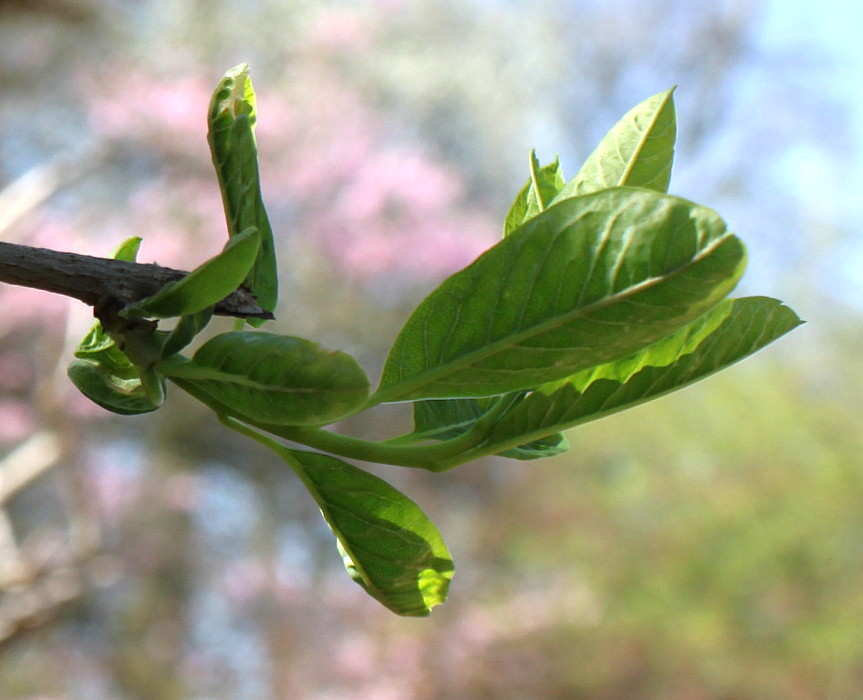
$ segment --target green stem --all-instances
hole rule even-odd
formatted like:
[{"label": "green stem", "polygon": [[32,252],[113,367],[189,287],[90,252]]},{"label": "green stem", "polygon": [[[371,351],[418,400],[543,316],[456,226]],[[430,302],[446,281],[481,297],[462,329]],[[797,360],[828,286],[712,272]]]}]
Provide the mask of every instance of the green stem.
[{"label": "green stem", "polygon": [[271,437],[252,427],[230,416],[224,415],[218,415],[219,420],[224,426],[253,440],[272,451],[288,463],[291,468],[304,484],[310,493],[321,506],[325,505],[320,502],[317,488],[310,480],[307,474],[292,453],[290,449],[281,444]]},{"label": "green stem", "polygon": [[278,426],[266,424],[253,424],[269,433],[322,451],[357,460],[425,469],[431,471],[440,471],[440,465],[444,460],[449,461],[475,446],[478,441],[466,434],[453,439],[434,444],[412,445],[402,445],[371,441],[351,437],[328,431],[320,428],[296,426]]},{"label": "green stem", "polygon": [[197,388],[194,383],[175,376],[168,376],[171,381],[215,412],[222,422],[230,418],[232,428],[236,430],[236,425],[245,425],[257,435],[262,431],[322,451],[358,460],[439,471],[441,462],[451,463],[454,458],[479,444],[482,438],[469,432],[450,440],[428,445],[394,445],[345,436],[315,427],[275,425],[257,422],[234,411]]}]

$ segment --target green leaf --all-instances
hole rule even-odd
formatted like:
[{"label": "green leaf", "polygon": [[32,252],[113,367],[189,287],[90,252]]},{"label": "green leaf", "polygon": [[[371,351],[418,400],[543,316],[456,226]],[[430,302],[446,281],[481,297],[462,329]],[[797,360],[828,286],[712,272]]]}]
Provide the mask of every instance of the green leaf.
[{"label": "green leaf", "polygon": [[[118,348],[114,340],[98,320],[79,344],[74,353],[77,359],[68,367],[67,374],[78,389],[93,402],[105,409],[122,415],[132,415],[150,412],[157,409],[164,400],[164,381],[151,367],[142,381],[142,373],[129,358],[126,353]],[[109,257],[135,263],[142,239],[138,237],[131,237],[118,246]]]},{"label": "green leaf", "polygon": [[415,310],[396,340],[385,365],[380,387],[374,398],[377,402],[485,396],[532,388],[629,355],[695,319],[726,296],[735,285],[745,265],[745,248],[713,210],[674,197],[640,189],[616,188],[559,202],[521,226],[466,268],[450,277]]},{"label": "green leaf", "polygon": [[567,452],[570,448],[569,440],[561,433],[555,433],[548,436],[496,453],[500,456],[524,461],[538,459],[555,456]]},{"label": "green leaf", "polygon": [[[261,193],[254,128],[256,117],[255,95],[247,64],[240,64],[226,73],[214,92],[209,109],[208,121],[209,127],[208,140],[221,191],[230,236],[235,236],[252,226],[261,233],[261,244],[254,264],[244,281],[263,310],[274,311],[277,302],[278,292],[277,266],[273,236]],[[261,320],[248,320],[253,325],[261,325]]]},{"label": "green leaf", "polygon": [[587,194],[611,187],[622,186],[640,187],[667,193],[671,174],[676,136],[676,120],[672,89],[649,98],[632,109],[610,130],[574,177],[558,194],[556,201],[579,195]]},{"label": "green leaf", "polygon": [[[415,432],[410,436],[418,440],[429,439],[444,440],[456,438],[470,430],[481,417],[486,414],[494,399],[445,399],[439,400],[418,401],[414,403],[414,418]],[[505,451],[499,455],[516,459],[528,460],[551,456],[565,452],[569,447],[568,442],[563,435],[557,434],[527,443]],[[519,397],[513,402],[514,406],[523,397]]]},{"label": "green leaf", "polygon": [[670,365],[681,357],[695,351],[707,337],[717,330],[732,312],[736,300],[725,299],[698,318],[674,332],[627,357],[593,367],[566,378],[562,382],[571,383],[581,391],[598,379],[612,379],[619,382],[624,382],[637,372],[645,367],[660,367]]},{"label": "green leaf", "polygon": [[488,400],[468,398],[469,399],[453,399],[418,401],[413,404],[415,434],[418,439],[431,439],[446,440],[461,435],[471,428],[480,417],[485,414],[488,409]]},{"label": "green leaf", "polygon": [[305,339],[260,332],[232,332],[220,335],[208,341],[198,350],[190,361],[175,356],[158,363],[158,369],[170,378],[178,378],[229,408],[235,415],[255,422],[276,425],[316,425],[332,422],[352,412],[364,403],[368,395],[369,380],[353,358],[342,352],[324,350],[317,344]]},{"label": "green leaf", "polygon": [[146,413],[154,410],[160,406],[150,399],[142,384],[139,372],[123,353],[108,339],[111,344],[95,352],[95,344],[76,352],[76,356],[85,358],[76,360],[69,366],[67,373],[70,379],[81,392],[95,403],[105,409],[119,414],[130,415]]},{"label": "green leaf", "polygon": [[146,298],[124,309],[122,314],[126,316],[139,316],[165,318],[195,314],[215,305],[239,287],[255,261],[260,247],[261,237],[257,229],[251,228],[229,239],[221,253],[202,264],[178,281],[168,283],[154,295]]},{"label": "green leaf", "polygon": [[428,616],[432,607],[445,602],[454,569],[452,558],[438,530],[416,504],[383,480],[331,456],[282,448],[279,452],[294,468],[316,501],[336,538],[348,572],[368,593],[392,611],[405,616]]},{"label": "green leaf", "polygon": [[142,242],[142,238],[135,236],[127,239],[114,250],[109,257],[128,262],[135,262]]},{"label": "green leaf", "polygon": [[727,301],[727,307],[714,312],[722,320],[714,327],[713,319],[705,323],[695,322],[705,328],[715,327],[704,338],[699,331],[694,331],[692,337],[701,338],[699,342],[680,345],[680,357],[669,363],[662,349],[652,357],[661,366],[651,366],[649,362],[639,361],[640,368],[625,379],[597,378],[585,384],[583,375],[572,381],[557,382],[538,388],[495,424],[483,449],[483,453],[496,452],[506,447],[579,425],[640,404],[681,388],[710,375],[757,351],[801,324],[795,313],[776,300],[762,297],[753,297]]},{"label": "green leaf", "polygon": [[98,356],[103,352],[115,346],[115,342],[105,331],[100,322],[97,321],[79,344],[74,353],[77,358],[88,359],[92,356]]},{"label": "green leaf", "polygon": [[162,357],[167,357],[175,354],[179,352],[184,348],[207,326],[213,315],[213,310],[211,306],[195,314],[182,316],[168,336],[162,351]]},{"label": "green leaf", "polygon": [[530,161],[531,177],[518,194],[505,219],[504,228],[504,237],[508,235],[528,219],[532,218],[545,209],[563,187],[565,181],[558,157],[550,164],[540,167],[534,150],[530,155]]}]

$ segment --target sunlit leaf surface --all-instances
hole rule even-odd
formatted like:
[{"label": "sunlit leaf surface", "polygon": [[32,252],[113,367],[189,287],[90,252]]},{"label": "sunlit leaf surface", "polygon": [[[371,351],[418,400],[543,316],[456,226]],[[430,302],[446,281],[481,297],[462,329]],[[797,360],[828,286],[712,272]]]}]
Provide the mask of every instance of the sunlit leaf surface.
[{"label": "sunlit leaf surface", "polygon": [[377,397],[385,401],[483,396],[530,388],[630,354],[682,327],[722,299],[734,286],[745,265],[744,247],[714,211],[687,201],[646,190],[618,188],[562,201],[530,220],[465,269],[449,278],[415,310],[396,340],[387,361]]}]

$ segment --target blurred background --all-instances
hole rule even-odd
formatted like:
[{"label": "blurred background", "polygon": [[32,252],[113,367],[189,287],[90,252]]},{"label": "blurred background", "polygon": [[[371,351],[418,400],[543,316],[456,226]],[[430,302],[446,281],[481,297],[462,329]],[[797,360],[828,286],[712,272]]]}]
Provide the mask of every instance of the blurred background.
[{"label": "blurred background", "polygon": [[[226,68],[248,61],[259,98],[258,137],[264,192],[283,262],[281,302],[272,331],[307,337],[354,354],[375,378],[395,334],[419,299],[498,238],[505,212],[527,175],[528,152],[535,147],[544,163],[559,154],[570,177],[609,127],[634,104],[675,84],[680,134],[671,191],[717,209],[748,244],[751,263],[740,292],[782,298],[809,323],[753,358],[681,393],[570,432],[571,452],[532,464],[491,458],[439,476],[395,468],[375,468],[420,504],[441,530],[458,564],[449,602],[427,619],[398,619],[352,584],[310,496],[276,458],[220,427],[213,416],[174,390],[164,410],[132,419],[112,416],[80,397],[64,375],[75,344],[93,322],[89,307],[50,294],[3,286],[0,299],[0,698],[35,700],[337,700],[471,700],[483,698],[622,700],[840,700],[863,697],[863,403],[859,389],[863,241],[860,237],[863,124],[863,16],[856,1],[701,0],[368,0],[0,0],[0,240],[103,256],[131,234],[144,237],[140,260],[188,270],[222,248],[226,228],[205,137],[208,96]],[[391,436],[409,427],[404,411],[377,411],[342,428],[365,437]]]}]

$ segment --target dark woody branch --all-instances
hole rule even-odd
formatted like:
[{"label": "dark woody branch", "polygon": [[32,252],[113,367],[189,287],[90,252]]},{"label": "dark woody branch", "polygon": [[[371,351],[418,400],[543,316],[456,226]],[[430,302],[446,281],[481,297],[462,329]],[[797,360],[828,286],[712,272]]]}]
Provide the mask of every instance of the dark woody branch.
[{"label": "dark woody branch", "polygon": [[[155,294],[168,283],[182,279],[187,273],[153,264],[143,264],[56,251],[0,242],[0,282],[29,287],[73,297],[95,308],[121,308]],[[214,314],[234,317],[272,319],[274,315],[262,309],[248,289],[240,287],[214,307]]]}]

